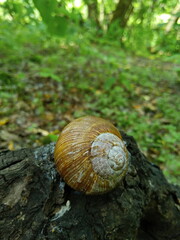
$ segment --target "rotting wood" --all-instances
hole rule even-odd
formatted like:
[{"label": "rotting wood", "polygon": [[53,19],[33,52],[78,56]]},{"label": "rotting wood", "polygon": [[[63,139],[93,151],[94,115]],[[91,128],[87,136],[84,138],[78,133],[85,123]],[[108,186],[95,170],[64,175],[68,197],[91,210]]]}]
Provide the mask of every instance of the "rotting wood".
[{"label": "rotting wood", "polygon": [[159,167],[149,162],[143,154],[139,150],[136,143],[133,138],[122,133],[124,139],[127,143],[127,147],[131,155],[131,164],[127,175],[122,183],[113,191],[103,195],[87,196],[81,193],[77,192],[65,185],[55,169],[53,159],[54,143],[34,149],[24,149],[16,151],[5,151],[0,153],[0,189],[1,193],[0,204],[0,235],[3,240],[12,239],[33,240],[58,239],[69,240],[73,239],[92,240],[100,239],[105,240],[130,240],[134,239],[141,240],[162,240],[167,239],[171,240],[180,239],[180,187],[168,183]]}]

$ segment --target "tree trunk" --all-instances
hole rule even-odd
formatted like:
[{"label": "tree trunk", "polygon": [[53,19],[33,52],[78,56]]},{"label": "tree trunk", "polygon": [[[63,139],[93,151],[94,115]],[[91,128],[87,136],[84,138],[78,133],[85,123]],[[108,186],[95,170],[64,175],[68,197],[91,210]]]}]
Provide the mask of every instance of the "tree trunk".
[{"label": "tree trunk", "polygon": [[119,1],[113,14],[112,21],[111,19],[111,23],[110,25],[115,22],[118,22],[120,27],[122,28],[122,29],[126,27],[128,21],[131,14],[133,10],[133,6],[132,4],[133,0],[119,0]]},{"label": "tree trunk", "polygon": [[177,16],[177,14],[180,10],[180,5],[178,2],[177,4],[173,11],[172,10],[172,15],[169,20],[166,26],[165,31],[167,35],[171,30],[173,26],[176,22],[178,20],[179,16]]},{"label": "tree trunk", "polygon": [[147,161],[146,157],[140,152],[133,138],[122,133],[123,138],[127,143],[127,147],[131,155],[131,162],[128,173],[121,184],[114,190],[104,195],[90,196],[77,192],[65,185],[54,167],[53,158],[54,144],[52,144],[34,149],[24,149],[16,151],[5,151],[0,153],[0,183],[1,199],[0,206],[1,210],[0,219],[0,235],[3,240],[13,239],[31,240],[43,240],[47,239],[55,240],[59,239],[64,240],[126,240],[163,240],[167,239],[176,240],[180,239],[180,188],[168,183],[164,177],[159,167]]},{"label": "tree trunk", "polygon": [[98,28],[100,28],[99,15],[98,3],[97,0],[84,0],[85,4],[87,5],[88,11],[88,19],[94,23],[95,23]]}]

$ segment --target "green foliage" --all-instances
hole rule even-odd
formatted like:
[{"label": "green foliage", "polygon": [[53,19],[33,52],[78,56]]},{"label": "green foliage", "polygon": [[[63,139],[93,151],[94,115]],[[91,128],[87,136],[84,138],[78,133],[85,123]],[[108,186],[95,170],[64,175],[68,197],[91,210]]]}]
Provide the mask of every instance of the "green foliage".
[{"label": "green foliage", "polygon": [[41,69],[41,71],[39,72],[39,76],[43,78],[49,78],[54,80],[58,82],[61,82],[62,81],[58,75],[54,74],[53,70],[49,68],[45,68]]},{"label": "green foliage", "polygon": [[32,4],[31,0],[23,0],[25,1],[17,0],[7,0],[3,3],[0,3],[3,11],[1,12],[4,17],[12,20],[21,24],[26,24],[30,22],[32,23],[36,22],[36,19],[35,10]]},{"label": "green foliage", "polygon": [[[2,10],[0,13],[2,20],[4,18],[22,25],[31,24],[40,24],[40,15],[47,28],[49,34],[72,39],[72,34],[80,36],[88,37],[90,41],[102,43],[110,45],[118,45],[130,51],[140,55],[155,53],[166,54],[179,52],[179,42],[177,33],[179,29],[178,21],[174,22],[173,26],[167,34],[165,29],[169,20],[166,20],[165,14],[169,14],[168,17],[174,16],[179,17],[179,13],[172,13],[177,3],[175,0],[169,1],[162,0],[157,2],[151,1],[144,1],[146,2],[132,0],[133,12],[125,14],[125,22],[127,22],[126,26],[123,28],[119,26],[119,21],[117,20],[112,22],[113,14],[116,8],[117,3],[110,1],[103,2],[99,1],[82,1],[81,5],[77,7],[75,1],[69,0],[65,1],[61,0],[7,0],[2,4]],[[97,4],[97,12],[92,12],[91,4]],[[88,16],[89,11],[97,20],[97,21]]]},{"label": "green foliage", "polygon": [[48,31],[53,34],[59,35],[61,36],[66,34],[66,32],[68,24],[68,19],[64,16],[58,16],[61,15],[68,15],[68,13],[65,8],[64,6],[59,7],[58,4],[59,3],[55,0],[33,0],[34,3],[37,9],[38,9],[43,20],[47,26],[48,27]]}]

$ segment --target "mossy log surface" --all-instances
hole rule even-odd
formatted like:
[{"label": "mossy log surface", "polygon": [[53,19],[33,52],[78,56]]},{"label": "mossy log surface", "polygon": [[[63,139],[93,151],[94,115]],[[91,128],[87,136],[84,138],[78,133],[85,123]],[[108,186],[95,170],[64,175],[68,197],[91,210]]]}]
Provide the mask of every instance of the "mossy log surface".
[{"label": "mossy log surface", "polygon": [[128,150],[131,154],[131,163],[127,175],[117,188],[110,192],[104,195],[88,196],[73,190],[64,183],[55,168],[53,160],[54,143],[34,149],[24,149],[16,151],[4,151],[0,153],[0,190],[1,194],[0,201],[0,238],[4,240],[13,240],[17,239],[28,240],[55,240],[59,239],[64,240],[136,240],[176,240],[180,239],[180,187],[168,183],[159,167],[149,162],[146,158],[140,151],[133,137],[128,136],[124,133],[122,133],[124,139],[127,143]]}]

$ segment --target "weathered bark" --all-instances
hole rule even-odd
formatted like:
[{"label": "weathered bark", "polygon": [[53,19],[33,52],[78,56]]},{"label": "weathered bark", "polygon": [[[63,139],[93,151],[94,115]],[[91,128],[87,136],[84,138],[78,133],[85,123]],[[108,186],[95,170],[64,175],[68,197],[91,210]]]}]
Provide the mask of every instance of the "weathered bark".
[{"label": "weathered bark", "polygon": [[151,240],[180,239],[180,187],[169,184],[164,177],[160,169],[155,165],[147,161],[146,157],[140,152],[133,138],[122,133],[124,139],[127,143],[128,149],[131,154],[131,162],[128,173],[122,183],[113,191],[103,195],[95,196],[87,196],[72,189],[64,184],[54,167],[53,156],[54,144],[49,145],[34,149],[24,149],[12,152],[6,151],[0,153],[0,188],[1,192],[0,213],[0,235],[2,240],[12,239],[33,240],[58,239],[69,240],[73,239],[104,240],[130,240],[134,239]]}]

